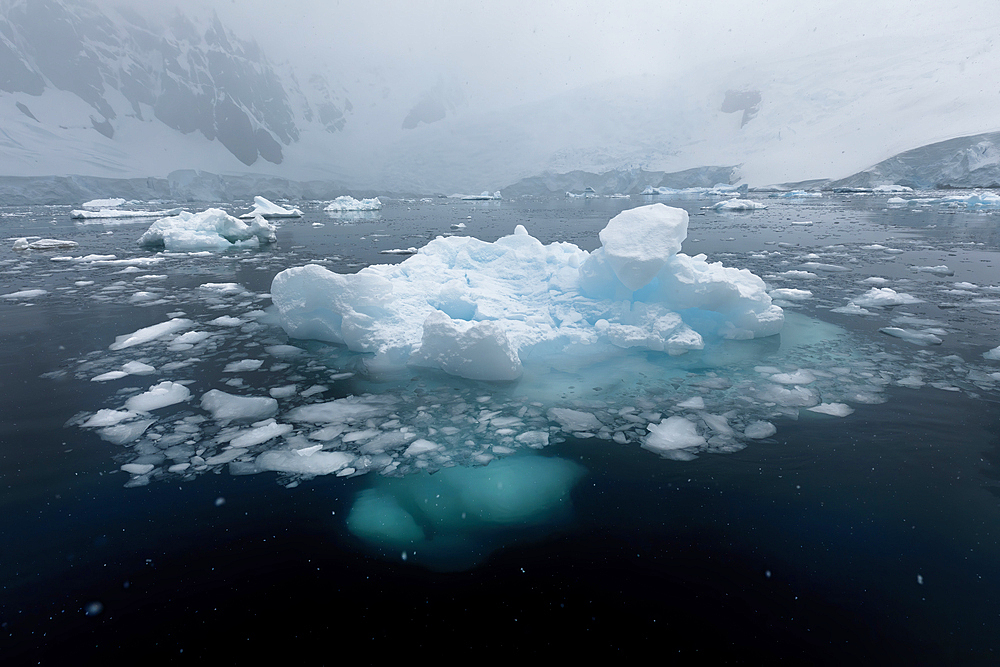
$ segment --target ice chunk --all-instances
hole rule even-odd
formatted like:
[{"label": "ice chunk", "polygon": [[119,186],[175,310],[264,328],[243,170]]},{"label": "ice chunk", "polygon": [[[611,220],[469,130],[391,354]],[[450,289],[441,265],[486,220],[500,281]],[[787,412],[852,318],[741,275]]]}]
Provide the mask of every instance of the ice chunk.
[{"label": "ice chunk", "polygon": [[259,216],[266,219],[275,218],[287,218],[302,217],[302,211],[296,208],[289,209],[273,203],[265,198],[260,196],[255,196],[253,209],[251,212],[238,216],[242,219],[252,219]]},{"label": "ice chunk", "polygon": [[137,219],[170,216],[175,216],[183,213],[182,208],[176,208],[165,210],[148,211],[128,210],[122,210],[114,208],[103,208],[97,211],[89,210],[72,210],[69,216],[74,219],[124,219],[133,218]]},{"label": "ice chunk", "polygon": [[565,408],[551,408],[547,414],[549,419],[558,423],[565,431],[572,432],[587,432],[596,431],[602,428],[603,424],[591,413]]},{"label": "ice chunk", "polygon": [[168,321],[140,329],[132,333],[116,337],[115,342],[109,346],[109,349],[115,351],[128,348],[154,340],[185,329],[193,325],[192,320],[181,318],[174,318]]},{"label": "ice chunk", "polygon": [[314,475],[323,475],[335,473],[349,466],[357,457],[349,452],[331,452],[317,451],[308,456],[301,456],[296,450],[272,450],[261,454],[255,460],[256,467],[262,471],[274,471]]},{"label": "ice chunk", "polygon": [[120,469],[131,474],[138,475],[146,474],[152,471],[155,466],[151,464],[143,464],[131,463],[120,466]]},{"label": "ice chunk", "polygon": [[733,198],[735,199],[726,200],[719,202],[711,206],[701,208],[708,209],[719,211],[749,211],[766,209],[767,205],[756,201]]},{"label": "ice chunk", "polygon": [[257,370],[263,365],[263,361],[254,359],[244,359],[242,360],[228,363],[222,372],[230,373],[234,373]]},{"label": "ice chunk", "polygon": [[105,199],[93,199],[82,204],[83,209],[87,209],[116,208],[122,205],[127,201],[123,198],[107,198]]},{"label": "ice chunk", "polygon": [[112,426],[128,420],[136,419],[137,413],[126,410],[120,410],[101,409],[81,425],[83,428]]},{"label": "ice chunk", "polygon": [[853,413],[854,409],[843,403],[822,403],[820,404],[806,409],[807,410],[818,413],[840,417],[844,417]]},{"label": "ice chunk", "polygon": [[983,353],[983,357],[989,360],[996,360],[1000,361],[1000,345]]},{"label": "ice chunk", "polygon": [[154,247],[158,246],[170,251],[196,251],[201,250],[218,251],[236,247],[255,247],[262,243],[270,243],[276,240],[275,227],[258,216],[249,225],[219,209],[211,208],[196,214],[182,212],[175,216],[162,218],[153,223],[149,228],[138,240],[139,245]]},{"label": "ice chunk", "polygon": [[747,438],[756,439],[762,439],[767,438],[775,434],[777,431],[776,427],[771,423],[767,421],[756,421],[747,425],[744,430],[744,434]]},{"label": "ice chunk", "polygon": [[237,448],[244,448],[254,446],[268,441],[274,438],[282,436],[292,431],[293,427],[290,425],[277,423],[271,420],[270,422],[256,427],[242,433],[234,439],[230,441],[230,447]]},{"label": "ice chunk", "polygon": [[706,439],[698,434],[696,424],[683,417],[673,416],[663,420],[658,424],[649,424],[648,433],[641,446],[645,449],[667,456],[675,450],[698,447],[706,444]]},{"label": "ice chunk", "polygon": [[127,410],[135,412],[150,412],[157,409],[189,400],[191,396],[190,390],[182,384],[170,381],[164,381],[152,386],[148,391],[128,399],[125,406]]},{"label": "ice chunk", "polygon": [[42,296],[48,293],[45,289],[28,289],[1,295],[2,298],[13,299],[30,299]]},{"label": "ice chunk", "polygon": [[277,413],[278,403],[274,398],[266,397],[245,397],[233,395],[214,389],[204,393],[201,402],[202,409],[212,413],[213,418],[224,423],[235,420],[246,421],[258,421],[272,417]]},{"label": "ice chunk", "polygon": [[477,380],[513,380],[518,378],[522,371],[520,360],[503,330],[497,323],[490,321],[476,323],[453,320],[441,311],[433,311],[423,323],[423,336],[420,347],[411,355],[410,364],[438,368],[451,375]]},{"label": "ice chunk", "polygon": [[55,239],[40,239],[30,242],[25,238],[17,238],[14,243],[12,250],[27,250],[25,249],[35,250],[70,249],[78,246],[78,243],[74,241]]},{"label": "ice chunk", "polygon": [[618,279],[628,288],[634,291],[648,284],[671,257],[679,252],[683,241],[687,237],[688,215],[686,211],[661,204],[652,205],[626,210],[614,217],[599,234],[603,250],[608,262]]},{"label": "ice chunk", "polygon": [[929,345],[939,345],[943,343],[942,339],[932,333],[914,331],[897,327],[885,327],[878,330],[888,335],[902,339],[913,344],[924,346]]},{"label": "ice chunk", "polygon": [[324,210],[330,212],[341,212],[374,211],[382,208],[382,202],[377,198],[365,199],[357,200],[350,196],[344,195],[337,198],[326,206]]},{"label": "ice chunk", "polygon": [[877,288],[873,287],[867,293],[851,299],[849,303],[861,307],[877,307],[892,306],[917,303],[921,302],[921,300],[909,294],[903,293],[898,293],[894,290],[890,288]]},{"label": "ice chunk", "polygon": [[145,375],[154,373],[156,369],[152,366],[138,361],[129,361],[122,365],[122,371],[131,375]]}]

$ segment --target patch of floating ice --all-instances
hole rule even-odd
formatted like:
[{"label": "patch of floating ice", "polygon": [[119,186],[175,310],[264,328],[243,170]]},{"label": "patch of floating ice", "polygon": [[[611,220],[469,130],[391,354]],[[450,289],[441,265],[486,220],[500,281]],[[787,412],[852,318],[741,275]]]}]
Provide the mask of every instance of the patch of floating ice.
[{"label": "patch of floating ice", "polygon": [[142,328],[132,333],[116,337],[115,342],[110,345],[108,349],[116,351],[143,344],[188,328],[194,324],[191,320],[182,318],[174,318],[168,321]]},{"label": "patch of floating ice", "polygon": [[81,205],[84,209],[116,208],[122,205],[127,201],[123,198],[106,198],[104,199],[94,199],[86,202]]},{"label": "patch of floating ice", "polygon": [[190,390],[182,384],[166,380],[158,384],[150,387],[148,391],[126,400],[125,409],[131,412],[148,412],[189,400],[191,396]]},{"label": "patch of floating ice", "polygon": [[323,209],[328,212],[349,212],[372,211],[380,210],[382,207],[382,203],[379,198],[363,199],[359,200],[349,196],[345,195],[336,198]]},{"label": "patch of floating ice", "polygon": [[736,198],[722,201],[710,206],[702,207],[703,209],[707,209],[719,211],[750,211],[766,209],[767,205],[755,201]]},{"label": "patch of floating ice", "polygon": [[839,417],[844,417],[848,416],[854,412],[854,409],[843,403],[821,403],[821,404],[806,409],[807,410],[818,413]]},{"label": "patch of floating ice", "polygon": [[1000,345],[983,353],[983,357],[990,360],[996,360],[1000,361]]},{"label": "patch of floating ice", "polygon": [[78,243],[74,241],[55,239],[40,239],[30,242],[25,238],[19,238],[14,241],[12,249],[16,251],[25,250],[41,250],[64,249],[69,249],[77,247]]},{"label": "patch of floating ice", "polygon": [[885,327],[878,330],[886,334],[906,341],[913,344],[920,345],[939,345],[943,343],[942,339],[933,333],[921,332],[895,327]]},{"label": "patch of floating ice", "polygon": [[43,289],[26,289],[2,295],[0,295],[0,298],[13,299],[31,299],[46,295],[48,292]]},{"label": "patch of floating ice", "polygon": [[866,293],[850,299],[849,304],[862,307],[883,307],[917,303],[921,302],[921,300],[909,294],[903,293],[899,293],[890,288],[873,288]]},{"label": "patch of floating ice", "polygon": [[258,216],[249,225],[219,209],[211,208],[196,214],[183,212],[171,217],[164,217],[154,222],[138,240],[138,245],[150,247],[161,247],[168,251],[221,251],[236,247],[258,247],[260,243],[272,243],[276,241],[275,226]]},{"label": "patch of floating ice", "polygon": [[954,271],[945,265],[940,265],[936,266],[914,266],[910,269],[917,272],[929,273],[940,276],[950,276],[954,275]]},{"label": "patch of floating ice", "polygon": [[73,210],[70,214],[71,218],[80,220],[97,219],[112,219],[133,218],[137,219],[170,216],[175,216],[184,212],[181,208],[176,208],[165,210],[149,211],[127,210],[123,210],[115,208],[103,208],[97,211],[89,210]]},{"label": "patch of floating ice", "polygon": [[238,216],[242,219],[253,219],[259,216],[266,219],[277,218],[293,218],[302,217],[302,211],[296,208],[286,208],[272,202],[261,196],[255,196],[253,209],[249,212]]}]

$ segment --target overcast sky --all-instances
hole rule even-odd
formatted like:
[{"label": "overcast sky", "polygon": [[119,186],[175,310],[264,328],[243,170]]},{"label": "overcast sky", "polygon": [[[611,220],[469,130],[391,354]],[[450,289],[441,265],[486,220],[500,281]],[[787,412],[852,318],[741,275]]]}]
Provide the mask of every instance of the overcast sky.
[{"label": "overcast sky", "polygon": [[376,70],[389,81],[405,81],[419,87],[444,76],[464,82],[473,98],[500,97],[511,103],[537,100],[555,92],[622,75],[684,71],[709,62],[740,63],[771,53],[797,55],[864,38],[905,34],[917,39],[928,31],[953,30],[960,40],[962,25],[983,21],[996,22],[997,0],[842,0],[835,2],[772,0],[761,3],[701,0],[618,1],[562,0],[540,3],[535,0],[505,0],[501,1],[435,0],[428,2],[397,0],[334,1],[310,0],[176,0],[173,4],[189,13],[203,14],[213,10],[238,34],[255,37],[274,61],[288,60],[305,67],[324,64],[347,84]]}]

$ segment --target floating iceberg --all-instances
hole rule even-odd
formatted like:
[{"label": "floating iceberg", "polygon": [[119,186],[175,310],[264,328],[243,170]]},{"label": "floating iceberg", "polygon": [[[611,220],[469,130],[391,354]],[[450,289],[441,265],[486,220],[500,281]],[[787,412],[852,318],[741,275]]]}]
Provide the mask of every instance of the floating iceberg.
[{"label": "floating iceberg", "polygon": [[315,264],[289,269],[277,274],[270,290],[283,327],[290,336],[344,344],[352,351],[372,354],[365,360],[371,372],[396,372],[408,366],[430,367],[464,378],[501,381],[518,379],[525,364],[554,366],[602,361],[630,347],[680,355],[725,339],[752,339],[780,333],[784,312],[772,303],[762,280],[751,272],[708,262],[703,254],[693,257],[678,252],[687,233],[688,215],[684,210],[655,204],[623,211],[599,233],[602,247],[590,253],[568,243],[543,244],[518,225],[513,234],[491,243],[468,237],[438,237],[399,265],[372,265],[354,274],[337,274]]},{"label": "floating iceberg", "polygon": [[68,249],[77,247],[78,243],[74,241],[55,239],[40,239],[30,242],[25,238],[17,238],[12,247],[13,250],[39,250]]},{"label": "floating iceberg", "polygon": [[111,209],[116,208],[124,204],[126,200],[122,198],[110,198],[106,199],[97,199],[91,200],[82,204],[83,209],[102,209],[106,208]]},{"label": "floating iceberg", "polygon": [[100,219],[133,218],[148,218],[170,216],[175,216],[182,212],[182,208],[176,208],[164,210],[150,211],[122,210],[115,208],[103,208],[99,210],[75,210],[71,211],[70,217],[74,219]]},{"label": "floating iceberg", "polygon": [[1000,208],[1000,195],[990,192],[975,192],[967,195],[952,195],[941,197],[925,197],[910,199],[905,199],[901,197],[893,197],[887,200],[887,204],[894,206],[922,206],[939,205],[954,208],[964,207],[973,210]]},{"label": "floating iceberg", "polygon": [[252,219],[258,217],[262,217],[266,219],[277,218],[291,218],[302,217],[302,211],[295,208],[285,208],[270,201],[260,196],[255,196],[254,201],[254,207],[252,211],[239,216],[240,219]]},{"label": "floating iceberg", "polygon": [[351,212],[374,211],[382,209],[382,203],[377,197],[373,198],[359,200],[350,196],[344,195],[337,198],[326,206],[324,210],[328,212]]},{"label": "floating iceberg", "polygon": [[719,211],[749,211],[766,209],[767,205],[750,200],[736,198],[716,203],[711,206],[701,208]]},{"label": "floating iceberg", "polygon": [[159,219],[139,238],[138,243],[143,246],[161,247],[169,251],[190,251],[213,250],[220,251],[235,247],[256,247],[261,243],[270,243],[276,240],[275,227],[260,217],[256,217],[249,225],[219,209],[212,208],[196,214],[182,212],[178,215]]},{"label": "floating iceberg", "polygon": [[485,191],[478,195],[453,195],[465,201],[478,201],[499,200],[503,199],[499,190],[492,193]]}]

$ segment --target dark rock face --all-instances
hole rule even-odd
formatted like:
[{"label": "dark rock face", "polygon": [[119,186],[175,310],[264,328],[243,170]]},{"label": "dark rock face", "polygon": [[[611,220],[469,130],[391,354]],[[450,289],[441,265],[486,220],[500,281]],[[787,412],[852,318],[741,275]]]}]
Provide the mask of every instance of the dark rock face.
[{"label": "dark rock face", "polygon": [[[290,92],[255,42],[239,40],[215,18],[202,30],[179,12],[168,26],[150,26],[128,7],[105,14],[84,0],[0,0],[0,90],[41,96],[48,81],[54,88],[75,94],[98,112],[90,118],[93,129],[113,139],[118,113],[149,121],[149,115],[182,133],[200,132],[209,140],[217,139],[244,164],[251,165],[261,158],[275,164],[283,160],[282,146],[299,140],[300,133],[290,100]],[[316,106],[320,122],[331,132],[344,128],[350,103],[330,93],[323,80]],[[109,102],[111,91],[118,91],[132,107],[115,109]],[[301,105],[307,116],[314,114],[308,101]]]},{"label": "dark rock face", "polygon": [[748,122],[754,118],[758,112],[762,99],[761,92],[754,90],[739,91],[729,90],[726,94],[720,109],[724,113],[734,113],[742,111],[741,127],[745,126]]}]

